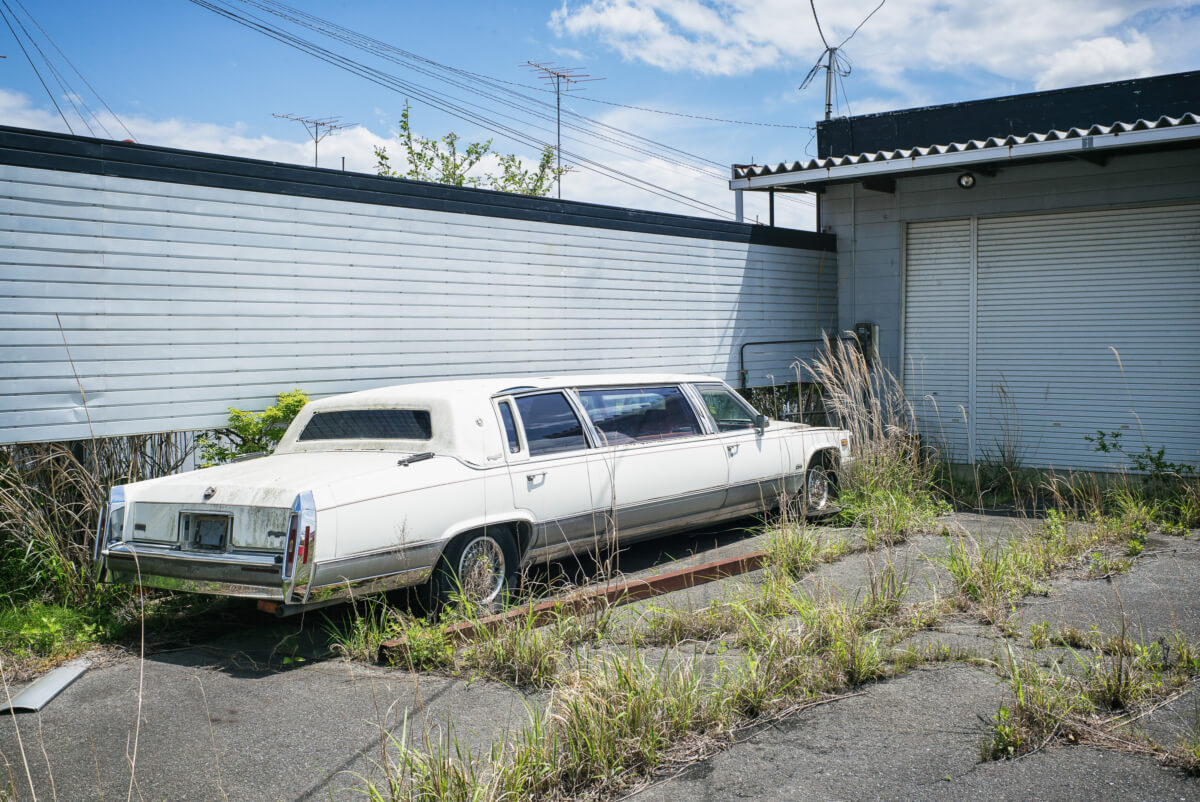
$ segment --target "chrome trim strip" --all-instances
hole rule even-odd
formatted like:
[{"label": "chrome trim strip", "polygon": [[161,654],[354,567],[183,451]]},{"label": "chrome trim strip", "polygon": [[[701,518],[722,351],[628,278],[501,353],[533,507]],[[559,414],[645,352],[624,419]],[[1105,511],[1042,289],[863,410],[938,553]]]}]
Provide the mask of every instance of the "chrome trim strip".
[{"label": "chrome trim strip", "polygon": [[164,560],[185,563],[197,563],[228,567],[270,567],[282,571],[282,562],[274,562],[279,554],[272,552],[255,553],[237,552],[201,552],[159,548],[140,543],[136,545],[125,540],[114,544],[104,550],[101,556],[119,559],[124,558],[132,560],[135,554],[138,560]]}]

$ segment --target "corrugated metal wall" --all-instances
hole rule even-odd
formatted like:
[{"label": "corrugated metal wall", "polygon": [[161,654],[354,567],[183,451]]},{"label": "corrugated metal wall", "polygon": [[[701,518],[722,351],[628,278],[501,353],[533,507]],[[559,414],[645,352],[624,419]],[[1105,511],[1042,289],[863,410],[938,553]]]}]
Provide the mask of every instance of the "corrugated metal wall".
[{"label": "corrugated metal wall", "polygon": [[[494,374],[658,369],[712,373],[736,382],[738,346],[747,341],[811,337],[833,324],[836,311],[836,258],[833,252],[382,205],[0,164],[0,340],[4,370],[0,399],[0,443],[87,437],[89,426],[63,336],[84,389],[97,436],[210,427],[224,422],[226,407],[261,408],[279,391],[297,386],[318,395],[423,379]],[[767,349],[749,361],[752,383],[769,383],[766,372],[785,373],[790,351]]]}]

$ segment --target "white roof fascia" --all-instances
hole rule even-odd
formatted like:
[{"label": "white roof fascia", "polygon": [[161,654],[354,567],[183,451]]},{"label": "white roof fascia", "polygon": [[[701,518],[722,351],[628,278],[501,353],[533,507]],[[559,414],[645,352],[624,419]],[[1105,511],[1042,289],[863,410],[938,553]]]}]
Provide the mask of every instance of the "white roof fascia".
[{"label": "white roof fascia", "polygon": [[1031,158],[1049,155],[1084,153],[1149,144],[1200,138],[1200,126],[1186,125],[1126,132],[1116,132],[1001,146],[985,146],[969,150],[922,155],[914,154],[906,158],[883,159],[755,177],[734,179],[729,182],[730,190],[763,189],[780,186],[793,186],[941,168],[966,167],[982,163]]}]

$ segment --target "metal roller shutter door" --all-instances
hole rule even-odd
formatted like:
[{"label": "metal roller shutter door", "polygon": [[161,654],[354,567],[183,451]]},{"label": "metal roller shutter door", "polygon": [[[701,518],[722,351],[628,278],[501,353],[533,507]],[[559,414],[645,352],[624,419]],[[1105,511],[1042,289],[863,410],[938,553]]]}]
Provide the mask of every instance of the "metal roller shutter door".
[{"label": "metal roller shutter door", "polygon": [[964,411],[969,403],[968,392],[971,278],[971,220],[913,224],[907,228],[906,243],[903,382],[906,395],[913,407],[920,429],[927,440],[939,443],[947,457],[958,462],[968,459],[968,434]]},{"label": "metal roller shutter door", "polygon": [[[1014,455],[1026,466],[1105,470],[1125,467],[1124,461],[1097,452],[1085,438],[1098,430],[1120,431],[1127,451],[1165,447],[1167,460],[1200,464],[1200,204],[909,224],[907,232],[904,384],[927,437],[949,440],[953,459],[1001,459]],[[969,424],[947,411],[948,402],[964,404]],[[931,419],[929,397],[936,398],[941,419]]]},{"label": "metal roller shutter door", "polygon": [[1027,465],[1105,470],[1123,466],[1110,455],[1097,453],[1085,437],[1099,430],[1120,431],[1127,451],[1165,447],[1168,460],[1200,464],[1200,205],[1183,205],[988,219],[978,221],[977,258],[976,434],[977,456],[984,458],[1011,443]]}]

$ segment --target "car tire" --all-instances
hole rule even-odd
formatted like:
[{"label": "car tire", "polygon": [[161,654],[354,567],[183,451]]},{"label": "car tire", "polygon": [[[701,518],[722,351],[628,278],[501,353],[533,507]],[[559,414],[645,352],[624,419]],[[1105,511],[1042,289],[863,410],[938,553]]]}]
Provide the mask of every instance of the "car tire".
[{"label": "car tire", "polygon": [[432,579],[432,605],[438,611],[453,599],[460,598],[478,609],[495,610],[503,606],[515,586],[518,574],[518,551],[510,529],[503,527],[491,527],[461,535],[442,553]]},{"label": "car tire", "polygon": [[818,458],[813,461],[806,472],[803,493],[803,508],[806,519],[817,520],[828,517],[836,511],[835,501],[837,496],[837,472],[822,460]]}]

